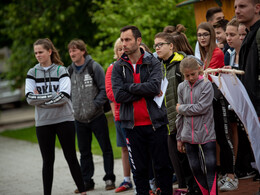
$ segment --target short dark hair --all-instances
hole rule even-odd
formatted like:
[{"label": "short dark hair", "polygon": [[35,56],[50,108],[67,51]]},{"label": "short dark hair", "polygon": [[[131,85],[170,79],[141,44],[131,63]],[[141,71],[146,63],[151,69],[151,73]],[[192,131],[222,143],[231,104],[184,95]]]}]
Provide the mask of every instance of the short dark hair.
[{"label": "short dark hair", "polygon": [[212,20],[213,15],[217,13],[222,12],[222,9],[219,7],[213,7],[209,9],[208,9],[206,13],[206,18],[207,22],[211,20]]},{"label": "short dark hair", "polygon": [[142,37],[141,34],[140,30],[135,26],[131,25],[127,25],[129,26],[125,26],[122,28],[120,30],[121,33],[124,32],[128,30],[132,30],[133,35],[137,41],[137,38]]},{"label": "short dark hair", "polygon": [[225,31],[226,31],[226,27],[229,21],[225,19],[222,19],[213,24],[214,29],[217,28],[221,28]]}]

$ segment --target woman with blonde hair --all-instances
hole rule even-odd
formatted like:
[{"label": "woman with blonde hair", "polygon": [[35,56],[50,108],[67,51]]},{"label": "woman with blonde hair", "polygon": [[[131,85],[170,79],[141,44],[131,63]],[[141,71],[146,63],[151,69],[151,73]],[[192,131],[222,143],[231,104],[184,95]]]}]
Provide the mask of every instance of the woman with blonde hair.
[{"label": "woman with blonde hair", "polygon": [[[121,127],[120,114],[119,115],[120,104],[115,101],[114,95],[112,89],[112,83],[111,79],[112,71],[114,64],[113,62],[108,68],[106,74],[105,80],[105,84],[107,96],[110,101],[110,104],[111,108],[114,118],[116,129],[117,146],[121,148],[123,171],[124,176],[124,180],[120,185],[118,188],[116,188],[115,192],[120,192],[128,190],[132,188],[132,184],[130,176],[130,167],[128,151],[126,143],[126,140],[125,129]],[[123,51],[123,46],[121,41],[119,37],[115,42],[114,47],[114,59],[116,60],[120,59],[120,58],[124,52]]]}]

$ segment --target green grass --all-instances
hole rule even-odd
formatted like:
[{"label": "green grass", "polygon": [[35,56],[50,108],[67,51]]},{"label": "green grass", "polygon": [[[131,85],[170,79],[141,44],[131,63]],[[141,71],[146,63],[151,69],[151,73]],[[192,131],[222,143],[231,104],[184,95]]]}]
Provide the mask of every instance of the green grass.
[{"label": "green grass", "polygon": [[[2,136],[4,136],[16,139],[28,141],[34,143],[38,143],[36,133],[34,125],[33,127],[24,128],[15,130],[8,130],[1,133],[0,134]],[[112,114],[111,113],[107,113],[109,114],[106,114],[108,122],[109,130],[109,134],[113,150],[115,160],[116,159],[121,158],[121,148],[117,147],[116,144],[116,132]],[[93,133],[92,148],[92,153],[96,155],[102,155],[102,152],[98,143]],[[60,144],[58,139],[56,137],[56,147],[61,148]],[[78,150],[77,142],[77,138],[76,141],[76,149]]]}]

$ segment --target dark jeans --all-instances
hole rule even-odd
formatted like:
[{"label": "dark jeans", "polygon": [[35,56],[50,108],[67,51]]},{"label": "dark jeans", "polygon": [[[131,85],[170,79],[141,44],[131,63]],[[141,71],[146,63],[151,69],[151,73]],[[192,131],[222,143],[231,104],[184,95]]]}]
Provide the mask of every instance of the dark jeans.
[{"label": "dark jeans", "polygon": [[173,134],[170,134],[168,137],[168,143],[169,155],[178,181],[178,187],[181,188],[186,188],[188,184],[189,185],[189,189],[192,189],[195,181],[193,177],[192,178],[192,173],[189,164],[186,154],[182,153],[181,153],[177,150],[177,146],[176,133]]},{"label": "dark jeans", "polygon": [[93,132],[101,148],[103,155],[103,156],[105,175],[103,178],[104,181],[109,180],[115,181],[114,168],[114,164],[113,153],[111,143],[109,137],[109,133],[107,121],[105,114],[102,114],[102,115],[98,117],[89,123],[84,123],[77,121],[75,121],[76,128],[78,141],[78,146],[80,151],[81,157],[80,159],[82,175],[85,182],[89,182],[92,178],[94,174],[94,166],[92,152],[91,153],[92,132]]},{"label": "dark jeans", "polygon": [[83,179],[81,173],[79,164],[77,159],[75,147],[75,129],[74,122],[70,121],[66,122],[38,127],[36,127],[36,131],[39,144],[43,160],[43,164],[42,175],[43,179],[44,195],[50,195],[51,193],[53,178],[53,168],[55,157],[55,145],[56,135],[58,136],[65,158],[69,166],[70,171],[73,178],[80,192],[85,191],[84,186]]},{"label": "dark jeans", "polygon": [[172,195],[172,174],[173,174],[168,152],[167,137],[168,139],[168,130],[165,124],[163,126],[155,130],[150,126],[137,126],[132,129],[126,129],[126,134],[127,144],[134,180],[136,185],[137,195],[148,195],[150,187],[149,184],[149,166],[152,156],[153,166],[154,164],[155,177],[157,185],[161,190],[163,195]]},{"label": "dark jeans", "polygon": [[[185,143],[185,147],[190,166],[194,176],[203,194],[209,194],[204,192],[206,191],[211,192],[215,192],[211,194],[216,194],[216,142],[207,142],[209,143],[202,144],[200,145],[202,150],[202,152],[200,149],[198,144],[193,144]],[[206,169],[205,173],[202,169]]]}]

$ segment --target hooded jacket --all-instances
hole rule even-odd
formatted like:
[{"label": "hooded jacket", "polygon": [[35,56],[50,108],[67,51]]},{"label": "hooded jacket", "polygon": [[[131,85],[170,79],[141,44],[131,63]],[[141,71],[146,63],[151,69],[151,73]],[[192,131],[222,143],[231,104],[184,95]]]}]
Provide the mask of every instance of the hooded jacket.
[{"label": "hooded jacket", "polygon": [[[163,102],[161,109],[160,107],[159,109],[153,98],[160,93],[160,90],[162,78],[162,74],[161,65],[158,59],[157,59],[151,54],[147,52],[144,52],[142,63],[140,66],[140,77],[141,83],[134,83],[133,73],[133,69],[131,64],[125,61],[124,57],[126,57],[125,54],[115,63],[112,72],[112,87],[116,102],[120,103],[120,117],[121,123],[123,128],[133,129],[135,124],[134,119],[134,111],[133,102],[139,100],[144,97],[146,104],[149,116],[153,126],[154,130],[168,123],[166,108]],[[140,52],[143,52],[142,48]]]},{"label": "hooded jacket", "polygon": [[177,131],[175,122],[177,113],[176,109],[176,105],[178,101],[177,87],[182,79],[182,76],[179,70],[176,72],[177,67],[179,69],[179,67],[181,60],[187,55],[183,52],[174,52],[174,54],[169,60],[169,62],[164,63],[164,74],[168,80],[168,84],[166,92],[166,97],[165,95],[166,101],[167,113],[169,122],[169,126],[170,134],[176,133]]},{"label": "hooded jacket", "polygon": [[213,89],[212,85],[210,81],[205,81],[202,79],[198,79],[191,87],[190,82],[186,80],[179,84],[178,89],[178,103],[181,105],[178,107],[179,113],[177,116],[176,124],[177,128],[177,135],[176,139],[179,141],[186,142],[193,144],[201,144],[216,140],[214,127],[213,108],[212,103],[214,95]]},{"label": "hooded jacket", "polygon": [[[65,67],[54,64],[44,69],[39,63],[32,68],[28,71],[26,79],[25,89],[25,93],[28,104],[35,106],[35,115],[36,127],[39,126],[54,124],[66,121],[74,121],[73,112],[72,106],[70,98],[71,86],[69,75]],[[33,90],[37,90],[39,94],[35,94]]]},{"label": "hooded jacket", "polygon": [[[73,69],[71,77],[71,83],[72,93],[71,97],[73,105],[74,112],[74,116],[77,121],[84,122],[88,123],[99,116],[104,113],[103,106],[107,99],[106,95],[105,86],[105,74],[103,69],[100,64],[99,64],[92,59],[90,55],[85,56],[85,61],[80,70],[76,70],[76,66],[73,62],[70,66]],[[87,66],[93,62],[92,69],[93,67],[93,77],[89,74]]]}]

